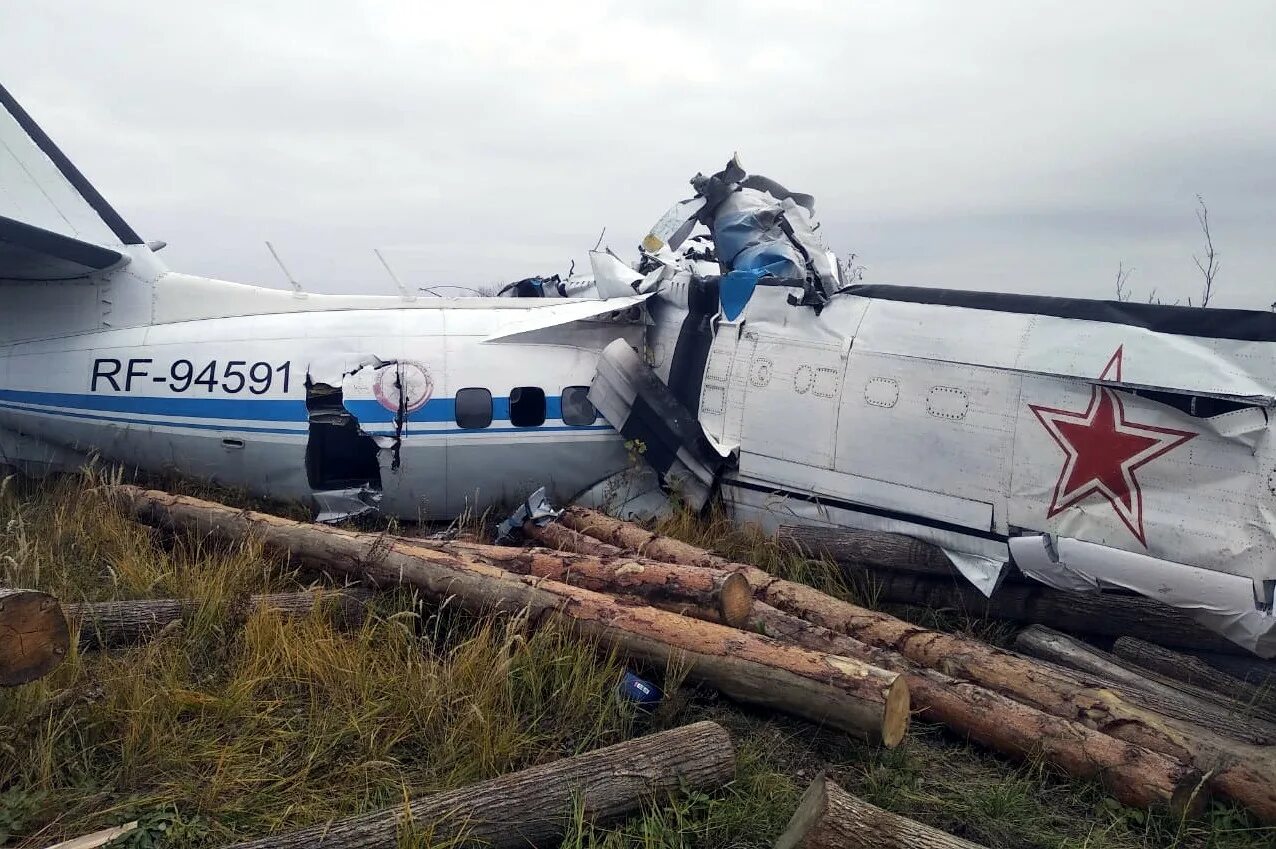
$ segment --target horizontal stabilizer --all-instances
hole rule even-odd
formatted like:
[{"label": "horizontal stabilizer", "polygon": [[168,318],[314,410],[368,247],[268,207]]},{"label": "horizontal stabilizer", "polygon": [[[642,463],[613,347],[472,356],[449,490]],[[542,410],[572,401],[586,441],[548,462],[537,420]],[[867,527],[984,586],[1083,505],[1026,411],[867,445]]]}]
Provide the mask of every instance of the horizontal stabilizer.
[{"label": "horizontal stabilizer", "polygon": [[49,280],[72,279],[126,263],[125,246],[144,244],[136,232],[129,226],[4,87],[0,85],[0,280]]},{"label": "horizontal stabilizer", "polygon": [[0,216],[0,280],[47,281],[80,278],[96,272],[122,266],[128,262],[128,257],[119,251],[93,244]]}]

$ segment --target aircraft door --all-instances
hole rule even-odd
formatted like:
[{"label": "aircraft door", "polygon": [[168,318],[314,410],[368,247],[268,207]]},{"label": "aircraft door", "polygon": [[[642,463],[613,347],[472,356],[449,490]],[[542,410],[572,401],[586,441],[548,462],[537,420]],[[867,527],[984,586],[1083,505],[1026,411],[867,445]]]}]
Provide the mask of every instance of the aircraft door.
[{"label": "aircraft door", "polygon": [[756,343],[756,335],[746,330],[744,320],[732,321],[721,320],[718,324],[706,365],[700,400],[698,417],[707,434],[722,445],[732,447],[739,445],[741,440],[750,363]]}]

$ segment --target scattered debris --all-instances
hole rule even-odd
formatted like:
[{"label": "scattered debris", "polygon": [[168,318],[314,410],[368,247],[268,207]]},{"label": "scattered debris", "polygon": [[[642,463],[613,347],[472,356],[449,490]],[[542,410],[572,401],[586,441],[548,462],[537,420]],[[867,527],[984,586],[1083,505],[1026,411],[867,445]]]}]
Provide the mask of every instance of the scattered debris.
[{"label": "scattered debris", "polygon": [[663,692],[653,683],[642,678],[630,671],[626,671],[617,687],[617,694],[622,699],[648,709],[659,703],[664,697]]},{"label": "scattered debris", "polygon": [[49,846],[47,849],[96,849],[105,845],[136,830],[139,825],[138,821],[131,821],[120,826],[108,828],[86,835]]},{"label": "scattered debris", "polygon": [[546,494],[545,488],[541,487],[534,491],[519,508],[497,527],[496,542],[500,544],[510,544],[516,542],[521,536],[523,528],[529,523],[538,526],[544,526],[558,516],[559,512],[552,507]]}]

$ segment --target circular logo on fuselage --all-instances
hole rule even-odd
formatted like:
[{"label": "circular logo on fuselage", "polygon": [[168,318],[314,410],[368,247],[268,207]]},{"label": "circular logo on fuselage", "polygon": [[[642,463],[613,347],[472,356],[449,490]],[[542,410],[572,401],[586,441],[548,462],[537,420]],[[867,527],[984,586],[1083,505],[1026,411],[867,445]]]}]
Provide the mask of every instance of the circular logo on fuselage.
[{"label": "circular logo on fuselage", "polygon": [[378,402],[387,409],[397,414],[400,409],[400,399],[405,414],[409,414],[419,409],[427,403],[432,395],[434,387],[433,380],[428,369],[424,364],[413,361],[400,361],[393,366],[381,369],[373,383],[373,393]]}]

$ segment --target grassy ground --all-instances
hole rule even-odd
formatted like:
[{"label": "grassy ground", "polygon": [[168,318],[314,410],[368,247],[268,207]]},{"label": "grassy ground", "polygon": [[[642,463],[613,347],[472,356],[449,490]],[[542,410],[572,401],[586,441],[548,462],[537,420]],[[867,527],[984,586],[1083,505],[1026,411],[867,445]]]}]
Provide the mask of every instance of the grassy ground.
[{"label": "grassy ground", "polygon": [[[614,698],[621,660],[551,630],[529,631],[517,617],[474,617],[422,604],[406,592],[382,596],[361,628],[336,632],[322,615],[292,622],[271,614],[235,615],[244,594],[302,588],[315,580],[251,543],[229,546],[182,538],[166,540],[124,519],[101,498],[92,478],[0,486],[0,584],[44,588],[68,601],[183,596],[201,599],[199,612],[155,641],[127,650],[71,656],[50,678],[0,693],[0,845],[36,847],[139,817],[145,826],[122,845],[202,847],[401,803],[404,797],[449,788],[656,730],[710,717],[731,729],[739,748],[738,778],[720,792],[659,800],[628,821],[601,827],[575,823],[566,847],[763,847],[771,845],[810,778],[826,769],[846,788],[874,802],[992,847],[1211,847],[1245,849],[1276,846],[1276,830],[1262,830],[1233,808],[1216,804],[1203,821],[1187,824],[1122,808],[1093,784],[1069,782],[1038,764],[1017,765],[966,745],[934,727],[917,725],[906,744],[887,752],[796,721],[749,711],[675,680],[657,711],[644,715]],[[845,588],[828,565],[795,559],[759,536],[684,515],[668,521],[662,530],[837,592],[871,597],[871,588]],[[402,845],[429,845],[428,823],[403,835]],[[984,623],[948,621],[998,640],[1006,633]],[[664,669],[638,671],[661,682]]]}]

